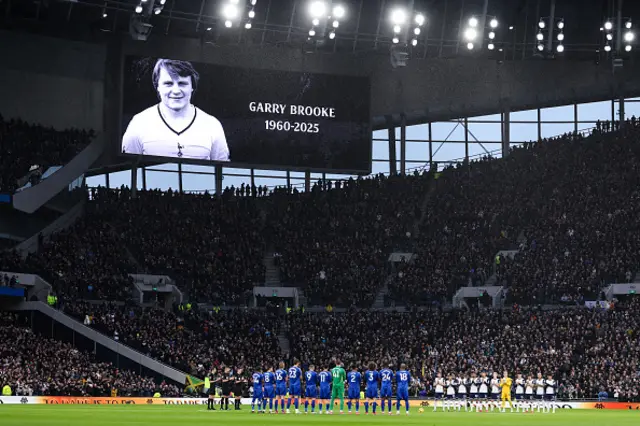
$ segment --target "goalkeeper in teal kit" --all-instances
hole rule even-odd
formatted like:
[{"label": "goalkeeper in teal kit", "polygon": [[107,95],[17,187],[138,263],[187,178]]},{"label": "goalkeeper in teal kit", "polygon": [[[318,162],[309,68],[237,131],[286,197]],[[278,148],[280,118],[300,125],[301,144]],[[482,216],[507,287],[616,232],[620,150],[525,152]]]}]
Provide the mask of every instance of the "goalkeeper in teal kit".
[{"label": "goalkeeper in teal kit", "polygon": [[331,410],[330,413],[333,413],[334,402],[336,398],[340,398],[340,414],[344,413],[344,385],[346,378],[346,372],[343,367],[340,361],[336,359],[336,365],[331,371],[332,379],[333,377],[332,386],[331,401],[330,406]]}]

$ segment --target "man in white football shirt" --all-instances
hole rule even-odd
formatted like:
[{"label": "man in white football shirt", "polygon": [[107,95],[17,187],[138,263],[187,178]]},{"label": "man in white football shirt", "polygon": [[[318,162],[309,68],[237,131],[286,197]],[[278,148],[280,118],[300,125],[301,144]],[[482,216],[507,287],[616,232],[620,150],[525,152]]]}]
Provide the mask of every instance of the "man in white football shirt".
[{"label": "man in white football shirt", "polygon": [[153,85],[161,102],[135,115],[130,122],[123,137],[122,144],[123,153],[167,157],[220,161],[229,161],[229,151],[224,131],[220,122],[191,103],[192,94],[196,91],[200,76],[189,62],[169,59],[159,59],[156,63],[152,76]]}]

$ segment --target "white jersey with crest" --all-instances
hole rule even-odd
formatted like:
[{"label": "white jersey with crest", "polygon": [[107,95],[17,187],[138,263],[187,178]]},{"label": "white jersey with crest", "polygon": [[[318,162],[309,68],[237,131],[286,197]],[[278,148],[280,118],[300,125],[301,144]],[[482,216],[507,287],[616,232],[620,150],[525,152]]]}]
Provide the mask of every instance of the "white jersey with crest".
[{"label": "white jersey with crest", "polygon": [[446,388],[446,393],[448,396],[455,395],[455,385],[454,380],[447,380],[446,382],[447,390]]},{"label": "white jersey with crest", "polygon": [[482,377],[481,380],[480,389],[480,393],[486,394],[487,392],[488,394],[488,389],[489,381],[490,379],[486,377]]},{"label": "white jersey with crest", "polygon": [[500,393],[499,384],[499,379],[495,378],[492,378],[491,381],[491,391],[493,394]]},{"label": "white jersey with crest", "polygon": [[438,393],[444,393],[444,390],[445,382],[444,378],[436,378],[435,381],[435,392]]},{"label": "white jersey with crest", "polygon": [[526,382],[525,394],[529,395],[533,395],[534,391],[534,380],[531,379],[530,381],[529,378]]},{"label": "white jersey with crest", "polygon": [[479,377],[476,377],[471,379],[470,391],[473,395],[474,394],[479,392],[479,387],[481,382]]},{"label": "white jersey with crest", "polygon": [[545,381],[546,387],[546,394],[549,395],[554,395],[555,393],[555,388],[556,384],[555,380],[551,379],[552,380],[547,380]]},{"label": "white jersey with crest", "polygon": [[536,395],[540,396],[544,395],[545,385],[545,380],[543,379],[535,379],[534,383],[536,387]]},{"label": "white jersey with crest", "polygon": [[515,382],[516,384],[516,394],[523,394],[524,392],[524,388],[525,380],[522,378],[517,378]]}]

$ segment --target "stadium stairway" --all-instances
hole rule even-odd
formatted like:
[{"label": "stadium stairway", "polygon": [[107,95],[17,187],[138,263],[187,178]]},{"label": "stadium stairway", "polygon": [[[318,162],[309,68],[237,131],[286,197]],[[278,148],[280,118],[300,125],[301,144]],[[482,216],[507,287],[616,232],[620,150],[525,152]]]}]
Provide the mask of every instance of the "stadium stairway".
[{"label": "stadium stairway", "polygon": [[265,252],[263,259],[263,264],[265,267],[265,287],[277,287],[281,286],[280,273],[279,267],[275,265],[274,256],[274,252],[271,248]]},{"label": "stadium stairway", "polygon": [[374,301],[372,305],[372,309],[385,309],[385,299],[389,292],[388,285],[391,279],[394,278],[390,274],[385,281],[385,282],[378,292]]},{"label": "stadium stairway", "polygon": [[290,353],[290,344],[289,340],[284,331],[280,331],[277,336],[278,338],[279,345],[281,352],[282,355]]},{"label": "stadium stairway", "polygon": [[436,188],[435,181],[432,180],[427,191],[424,196],[420,209],[420,217],[414,222],[413,231],[414,238],[418,238],[420,230],[420,226],[424,221],[426,214],[427,209],[427,205],[432,195]]}]

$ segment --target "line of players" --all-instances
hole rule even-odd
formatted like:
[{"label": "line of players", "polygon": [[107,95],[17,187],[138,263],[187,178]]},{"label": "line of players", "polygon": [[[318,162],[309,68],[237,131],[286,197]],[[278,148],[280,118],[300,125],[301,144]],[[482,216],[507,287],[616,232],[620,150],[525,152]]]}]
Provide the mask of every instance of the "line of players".
[{"label": "line of players", "polygon": [[[439,403],[443,411],[456,410],[474,411],[478,412],[500,410],[505,411],[505,403],[508,403],[511,412],[529,412],[539,411],[555,413],[556,382],[551,374],[544,379],[542,373],[538,373],[535,379],[531,374],[525,379],[522,374],[518,374],[515,380],[515,385],[505,370],[502,377],[498,377],[498,373],[494,371],[490,379],[484,371],[478,377],[475,373],[471,373],[471,377],[459,377],[449,374],[445,380],[439,372],[434,382],[435,396],[435,404],[433,410],[436,411]],[[511,393],[515,393],[515,405],[511,400]]]},{"label": "line of players", "polygon": [[370,363],[367,369],[362,375],[354,365],[347,374],[340,361],[336,359],[336,366],[331,371],[325,370],[317,372],[312,364],[303,374],[298,360],[286,371],[284,362],[280,362],[277,371],[270,367],[265,373],[255,372],[252,376],[253,393],[251,408],[265,414],[268,403],[270,413],[289,413],[293,402],[295,413],[299,414],[299,403],[302,398],[302,378],[305,382],[304,405],[304,413],[316,413],[316,404],[318,408],[317,414],[322,414],[324,406],[326,414],[333,414],[334,400],[340,399],[340,414],[344,413],[344,383],[348,386],[347,404],[349,415],[355,408],[355,414],[360,414],[361,386],[363,379],[366,387],[364,406],[365,414],[369,414],[369,408],[375,416],[378,406],[384,415],[385,401],[389,416],[392,414],[392,383],[396,382],[396,414],[400,414],[401,401],[404,401],[406,414],[409,415],[409,386],[411,382],[411,375],[406,369],[405,364],[401,364],[400,369],[394,374],[392,365],[377,372],[375,363]]}]

